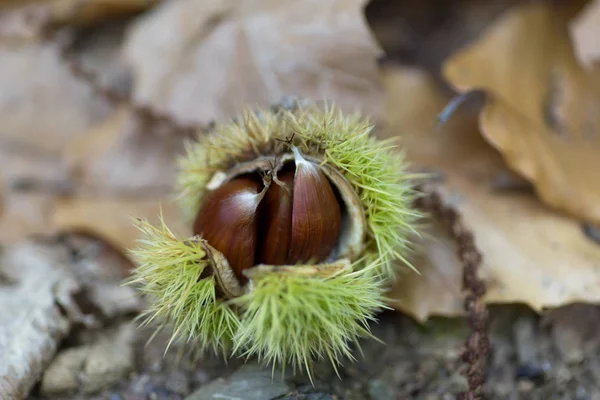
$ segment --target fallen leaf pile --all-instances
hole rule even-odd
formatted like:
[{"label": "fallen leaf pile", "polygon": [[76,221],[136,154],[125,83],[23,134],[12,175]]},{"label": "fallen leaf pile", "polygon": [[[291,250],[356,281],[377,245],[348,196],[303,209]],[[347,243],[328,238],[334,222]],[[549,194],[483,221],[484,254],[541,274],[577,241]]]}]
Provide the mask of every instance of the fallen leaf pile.
[{"label": "fallen leaf pile", "polygon": [[[0,135],[0,157],[3,161],[2,176],[2,212],[0,216],[0,240],[5,243],[16,241],[30,234],[47,234],[62,230],[88,229],[120,246],[131,246],[137,232],[131,223],[131,216],[147,217],[157,222],[159,204],[170,197],[170,178],[174,165],[174,158],[182,148],[182,140],[157,124],[150,126],[144,125],[137,114],[128,108],[116,110],[91,89],[90,85],[74,77],[59,56],[58,48],[51,45],[31,44],[16,47],[9,45],[0,50],[3,54],[0,69],[0,93],[2,128]],[[169,202],[165,202],[164,211],[166,216],[176,224],[178,218]]]},{"label": "fallen leaf pile", "polygon": [[[138,234],[130,218],[137,217],[156,222],[160,211],[174,231],[186,235],[190,228],[182,226],[172,201],[174,159],[182,152],[185,135],[176,132],[170,121],[150,119],[127,104],[116,106],[108,102],[87,83],[71,73],[65,60],[60,59],[58,45],[41,40],[14,44],[19,31],[12,31],[0,41],[0,80],[1,158],[6,159],[2,173],[2,211],[0,215],[0,242],[17,241],[25,235],[84,229],[124,248],[131,247]],[[277,2],[247,2],[239,8],[235,2],[202,2],[182,0],[164,2],[127,25],[122,40],[108,40],[116,43],[117,64],[122,64],[134,83],[132,89],[133,103],[139,106],[149,106],[158,113],[168,113],[175,124],[191,123],[201,127],[213,121],[231,118],[244,106],[266,107],[289,94],[338,102],[349,111],[360,109],[372,115],[382,111],[382,96],[376,62],[379,51],[362,17],[360,0],[345,0],[327,4],[316,1],[284,7]],[[56,0],[29,4],[0,13],[0,21],[26,23],[25,30],[35,37],[47,29],[65,25],[75,27],[99,23],[106,19],[138,12],[159,2],[137,1],[116,2],[103,0],[74,1]],[[98,60],[92,49],[78,57],[84,66]],[[51,16],[45,19],[23,18],[37,9]],[[118,30],[102,34],[109,37],[119,36]]]},{"label": "fallen leaf pile", "polygon": [[[400,135],[411,162],[439,177],[437,185],[445,200],[459,210],[467,227],[474,233],[477,246],[484,255],[481,273],[488,286],[486,301],[494,303],[524,302],[536,310],[579,301],[597,302],[600,298],[600,247],[584,235],[580,222],[547,207],[508,170],[500,153],[487,143],[481,135],[476,113],[464,111],[438,130],[434,124],[436,114],[449,100],[430,77],[420,71],[392,66],[385,69],[386,83],[390,94],[388,108],[390,117],[388,133]],[[414,264],[423,274],[418,276],[408,272],[402,275],[392,293],[397,307],[423,321],[431,314],[451,315],[460,313],[462,309],[460,292],[462,268],[455,254],[455,245],[434,224],[431,231],[426,231]]]},{"label": "fallen leaf pile", "polygon": [[[184,225],[174,205],[172,189],[176,159],[190,135],[190,124],[201,133],[211,122],[231,118],[244,107],[267,107],[289,95],[336,102],[348,111],[358,110],[382,118],[383,96],[377,62],[380,52],[362,15],[363,0],[289,2],[261,1],[44,0],[26,2],[0,1],[0,237],[0,286],[0,355],[0,393],[11,398],[24,398],[37,381],[43,394],[76,390],[95,391],[114,383],[131,369],[133,356],[105,338],[94,346],[80,346],[55,357],[59,344],[76,325],[97,330],[140,310],[139,297],[121,283],[132,264],[123,250],[132,247],[140,235],[131,218],[143,218],[156,225],[161,214],[174,233],[186,238],[192,229]],[[104,279],[103,274],[117,267],[122,274]],[[63,39],[76,38],[65,55]],[[128,323],[124,341],[133,336],[133,325]],[[45,242],[52,242],[50,255],[44,250]],[[114,101],[125,93],[131,101]],[[100,387],[86,381],[100,380]]]},{"label": "fallen leaf pile", "polygon": [[[583,224],[600,225],[600,181],[595,176],[600,167],[600,81],[596,61],[600,52],[596,38],[599,2],[573,2],[566,6],[505,0],[490,1],[462,0],[458,8],[427,1],[413,9],[405,2],[351,0],[290,2],[264,1],[171,1],[49,0],[29,3],[0,2],[0,191],[0,244],[14,243],[32,235],[47,235],[62,231],[89,232],[119,248],[129,248],[139,235],[130,220],[134,216],[156,222],[161,209],[169,226],[183,235],[189,234],[173,205],[171,190],[176,159],[187,136],[176,125],[204,126],[233,117],[245,106],[267,107],[288,95],[335,102],[347,111],[359,110],[374,117],[381,135],[399,137],[413,168],[433,173],[436,188],[462,215],[484,257],[481,274],[488,286],[486,301],[493,303],[523,302],[538,311],[572,302],[600,301],[600,247],[584,233]],[[422,321],[433,315],[456,315],[462,313],[461,268],[452,242],[434,221],[427,221],[412,260],[421,275],[403,271],[391,293],[392,305]],[[84,38],[75,51],[75,60],[99,73],[103,86],[131,94],[131,102],[114,103],[74,73],[46,32],[69,28]],[[438,126],[435,119],[456,92],[471,98]],[[108,20],[116,24],[113,30],[92,30]],[[169,117],[165,120],[141,111],[142,107]],[[382,63],[382,48],[388,53]]]},{"label": "fallen leaf pile", "polygon": [[[400,136],[411,162],[439,176],[437,186],[446,201],[456,207],[473,233],[484,258],[481,274],[488,286],[486,301],[493,303],[523,302],[538,311],[574,302],[598,302],[600,298],[600,246],[584,234],[583,222],[599,223],[600,187],[595,171],[600,169],[600,128],[597,111],[600,85],[593,72],[587,72],[576,62],[567,32],[567,19],[563,13],[542,4],[516,6],[497,19],[487,31],[444,61],[441,67],[444,77],[459,91],[479,90],[484,96],[480,109],[457,110],[447,123],[436,129],[433,121],[450,100],[429,75],[417,70],[391,65],[383,68],[388,96],[388,125],[385,134]],[[401,279],[392,292],[397,307],[424,321],[428,315],[460,313],[459,291],[461,267],[454,253],[455,249],[434,226],[420,245],[426,250],[417,253],[415,264],[425,276]],[[532,183],[535,192],[523,184],[523,177]]]}]

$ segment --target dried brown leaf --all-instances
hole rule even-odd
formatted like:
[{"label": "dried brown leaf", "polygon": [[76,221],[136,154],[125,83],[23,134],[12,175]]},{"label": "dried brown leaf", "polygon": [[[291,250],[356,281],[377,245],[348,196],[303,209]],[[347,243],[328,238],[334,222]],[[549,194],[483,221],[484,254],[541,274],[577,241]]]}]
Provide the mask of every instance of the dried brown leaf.
[{"label": "dried brown leaf", "polygon": [[251,1],[212,1],[174,0],[162,4],[142,19],[130,30],[124,53],[133,70],[136,83],[134,95],[137,102],[151,105],[156,109],[169,113],[186,123],[207,123],[213,120],[222,120],[238,114],[242,107],[268,106],[287,94],[318,100],[333,100],[346,110],[361,109],[376,116],[381,112],[381,95],[376,64],[379,49],[371,37],[362,15],[363,0],[340,0],[329,2],[314,0],[300,2],[267,0]]},{"label": "dried brown leaf", "polygon": [[50,0],[44,3],[51,10],[51,21],[53,25],[70,25],[85,26],[99,23],[116,18],[133,15],[143,11],[157,4],[160,0]]},{"label": "dried brown leaf", "polygon": [[[112,107],[94,91],[88,83],[74,76],[60,58],[56,46],[46,43],[15,46],[0,46],[0,119],[4,122],[0,136],[0,161],[4,167],[0,170],[0,184],[3,188],[0,215],[0,242],[14,242],[33,234],[49,234],[59,231],[83,231],[95,234],[118,247],[130,247],[139,234],[130,220],[134,217],[157,222],[161,202],[166,222],[175,229],[181,225],[171,200],[175,157],[182,152],[184,137],[164,120],[154,119],[128,105],[119,108],[107,119]],[[96,49],[102,54],[108,52],[106,48],[97,45]],[[86,53],[85,58],[95,65],[93,55]]]},{"label": "dried brown leaf", "polygon": [[501,152],[509,165],[533,183],[541,199],[553,207],[586,221],[600,224],[600,182],[595,174],[600,168],[600,115],[597,111],[600,104],[600,70],[587,72],[576,62],[567,32],[569,14],[542,2],[512,9],[492,26],[488,32],[474,43],[447,60],[443,71],[450,83],[461,92],[483,88],[489,95],[480,116],[481,132],[489,142]]},{"label": "dried brown leaf", "polygon": [[[499,153],[484,140],[479,132],[477,110],[467,107],[458,113],[440,128],[436,130],[436,116],[449,100],[428,75],[421,71],[388,65],[384,70],[384,80],[388,94],[387,135],[400,135],[409,159],[416,167],[439,175],[437,186],[446,201],[454,205],[461,214],[464,224],[474,233],[477,246],[483,255],[481,273],[487,284],[488,290],[485,299],[488,303],[505,303],[522,302],[539,311],[546,307],[553,307],[577,301],[596,302],[600,300],[600,278],[597,267],[600,262],[600,247],[585,236],[578,222],[545,207],[531,191],[511,188],[509,184],[497,185],[509,174]],[[390,294],[394,299],[393,306],[423,321],[431,314],[453,315],[461,313],[460,294],[462,267],[455,255],[455,249],[445,234],[432,223],[423,242],[418,244],[424,251],[415,253],[415,266],[422,274],[401,278]]]}]

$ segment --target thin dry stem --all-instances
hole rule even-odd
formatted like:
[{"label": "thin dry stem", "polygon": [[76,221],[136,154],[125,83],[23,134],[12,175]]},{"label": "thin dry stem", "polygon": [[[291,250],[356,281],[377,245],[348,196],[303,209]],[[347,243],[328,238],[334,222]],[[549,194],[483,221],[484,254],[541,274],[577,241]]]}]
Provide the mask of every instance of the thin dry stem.
[{"label": "thin dry stem", "polygon": [[482,260],[482,256],[475,245],[474,236],[463,224],[457,210],[444,203],[439,193],[430,187],[422,186],[421,191],[425,194],[417,200],[419,206],[431,213],[445,225],[449,234],[457,244],[457,254],[463,265],[463,289],[466,294],[464,304],[468,323],[472,330],[466,341],[462,355],[462,359],[465,364],[464,374],[468,382],[468,390],[458,394],[457,399],[462,400],[484,400],[484,387],[487,361],[489,349],[489,337],[488,333],[489,319],[488,311],[482,299],[486,289],[485,283],[476,275]]}]

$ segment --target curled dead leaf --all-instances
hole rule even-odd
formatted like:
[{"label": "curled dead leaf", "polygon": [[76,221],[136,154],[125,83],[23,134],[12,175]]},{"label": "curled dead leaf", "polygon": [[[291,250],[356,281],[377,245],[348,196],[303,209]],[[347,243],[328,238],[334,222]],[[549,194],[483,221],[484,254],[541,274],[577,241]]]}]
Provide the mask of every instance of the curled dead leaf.
[{"label": "curled dead leaf", "polygon": [[600,181],[595,174],[600,168],[600,115],[597,111],[600,105],[600,68],[587,73],[577,62],[567,32],[568,15],[546,3],[535,3],[514,8],[495,23],[488,32],[471,45],[448,59],[444,67],[444,73],[449,82],[461,92],[477,89],[486,90],[487,99],[479,118],[481,132],[488,141],[502,153],[508,165],[532,182],[542,200],[548,204],[580,219],[600,224]]},{"label": "curled dead leaf", "polygon": [[[530,190],[523,189],[522,185],[507,185],[509,173],[500,153],[484,140],[478,128],[478,109],[475,103],[460,110],[441,128],[436,129],[436,117],[449,100],[430,76],[419,70],[387,65],[382,72],[388,96],[387,108],[388,114],[386,134],[399,136],[410,162],[417,168],[437,175],[436,187],[441,193],[445,202],[452,204],[460,212],[464,225],[474,233],[476,244],[483,256],[481,275],[489,287],[484,301],[491,303],[525,303],[539,312],[546,307],[554,307],[573,302],[600,302],[600,246],[585,236],[579,223],[544,206]],[[423,321],[432,314],[455,315],[462,312],[460,289],[462,266],[455,255],[454,244],[434,224],[430,224],[424,240],[416,245],[424,251],[414,254],[414,265],[421,273],[421,277],[409,272],[409,277],[402,275],[390,293],[393,306]]]},{"label": "curled dead leaf", "polygon": [[108,21],[116,18],[134,15],[147,9],[162,1],[160,0],[51,0],[47,0],[44,5],[51,11],[51,23],[54,25],[66,25],[87,26]]}]

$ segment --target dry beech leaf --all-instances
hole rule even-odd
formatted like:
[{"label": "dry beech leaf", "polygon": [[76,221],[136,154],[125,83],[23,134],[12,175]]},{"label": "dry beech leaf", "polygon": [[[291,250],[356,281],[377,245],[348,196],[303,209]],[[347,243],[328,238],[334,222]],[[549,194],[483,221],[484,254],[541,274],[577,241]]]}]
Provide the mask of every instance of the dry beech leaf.
[{"label": "dry beech leaf", "polygon": [[[524,303],[538,311],[546,307],[554,307],[573,302],[600,302],[600,247],[584,235],[578,222],[549,209],[540,202],[531,191],[502,189],[498,185],[508,174],[500,154],[483,139],[478,129],[477,109],[460,111],[441,128],[435,129],[436,116],[449,100],[436,85],[431,77],[419,70],[386,66],[383,75],[388,95],[387,112],[387,134],[400,136],[408,158],[417,168],[440,174],[440,182],[436,184],[446,202],[454,205],[461,214],[465,224],[474,233],[477,246],[483,254],[481,276],[487,282],[488,290],[485,300],[489,303]],[[416,244],[425,251],[415,254],[415,266],[422,272],[421,276],[409,272],[399,280],[390,293],[395,307],[410,314],[419,320],[425,320],[430,314],[454,315],[461,312],[460,293],[462,266],[456,257],[453,243],[432,223],[423,243]]]},{"label": "dry beech leaf", "polygon": [[588,222],[600,223],[600,182],[596,173],[600,168],[600,69],[587,73],[575,58],[567,32],[568,16],[548,4],[537,3],[513,9],[496,22],[481,38],[446,61],[444,73],[449,82],[461,92],[477,89],[484,89],[488,95],[486,103],[480,115],[481,132],[490,143],[502,153],[508,165],[532,182],[542,200],[553,207]]},{"label": "dry beech leaf", "polygon": [[216,1],[175,0],[162,3],[133,26],[126,40],[124,55],[131,65],[136,84],[134,95],[136,101],[169,113],[185,123],[207,123],[213,120],[224,120],[238,114],[243,107],[267,106],[290,94],[315,100],[334,101],[347,111],[359,109],[376,116],[382,111],[382,101],[376,59],[380,52],[367,27],[362,14],[363,0],[307,1],[278,1],[274,0]]},{"label": "dry beech leaf", "polygon": [[597,65],[600,60],[600,44],[598,39],[600,36],[600,0],[596,0],[590,2],[575,19],[571,22],[569,26],[576,56],[579,61],[586,69],[590,69]]},{"label": "dry beech leaf", "polygon": [[76,308],[75,295],[81,286],[64,267],[29,243],[9,247],[0,258],[0,265],[3,275],[3,279],[0,292],[0,351],[2,355],[0,366],[0,392],[5,399],[26,399],[30,391],[42,374],[45,366],[52,360],[61,342],[67,335],[75,319],[72,320],[60,310]]}]

